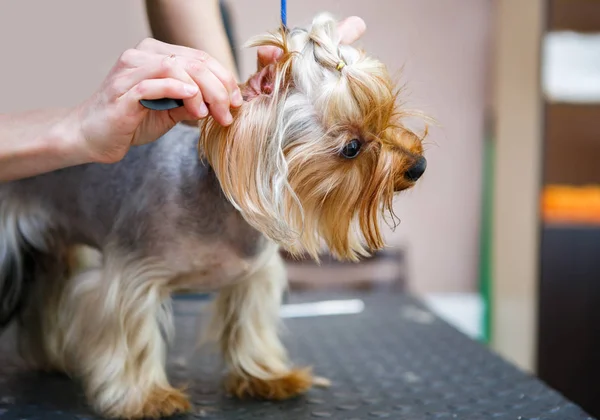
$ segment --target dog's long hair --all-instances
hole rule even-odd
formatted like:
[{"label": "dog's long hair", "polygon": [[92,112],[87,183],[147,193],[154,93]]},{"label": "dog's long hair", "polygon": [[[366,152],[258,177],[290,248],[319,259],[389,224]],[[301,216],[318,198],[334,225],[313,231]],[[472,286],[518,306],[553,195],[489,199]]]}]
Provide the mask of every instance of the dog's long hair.
[{"label": "dog's long hair", "polygon": [[7,201],[0,204],[0,332],[6,327],[25,305],[31,287],[35,279],[42,271],[51,269],[48,265],[48,259],[58,259],[66,262],[70,257],[67,250],[61,242],[55,240],[52,234],[52,224],[47,218],[42,211],[34,211]]},{"label": "dog's long hair", "polygon": [[[383,64],[351,46],[340,45],[336,21],[327,13],[314,20],[309,30],[280,31],[251,39],[247,45],[253,47],[269,45],[281,48],[284,53],[282,59],[259,72],[243,87],[247,100],[239,109],[232,125],[224,128],[209,118],[203,122],[200,149],[216,172],[224,192],[249,223],[294,254],[305,252],[317,259],[324,243],[337,258],[354,260],[384,246],[379,217],[389,214],[394,221],[393,201],[394,193],[411,185],[403,175],[414,162],[414,157],[422,152],[421,137],[403,125],[403,119],[414,114],[398,107],[397,99],[399,92]],[[362,147],[358,159],[340,158],[340,152],[351,139],[358,139]]]}]

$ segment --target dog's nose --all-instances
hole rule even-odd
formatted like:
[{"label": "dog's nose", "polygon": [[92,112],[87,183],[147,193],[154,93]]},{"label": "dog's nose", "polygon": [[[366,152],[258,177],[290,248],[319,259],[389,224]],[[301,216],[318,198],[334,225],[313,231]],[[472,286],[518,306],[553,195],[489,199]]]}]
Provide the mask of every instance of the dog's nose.
[{"label": "dog's nose", "polygon": [[421,177],[425,171],[427,166],[427,162],[425,158],[421,156],[415,163],[405,174],[405,178],[413,182],[417,181]]}]

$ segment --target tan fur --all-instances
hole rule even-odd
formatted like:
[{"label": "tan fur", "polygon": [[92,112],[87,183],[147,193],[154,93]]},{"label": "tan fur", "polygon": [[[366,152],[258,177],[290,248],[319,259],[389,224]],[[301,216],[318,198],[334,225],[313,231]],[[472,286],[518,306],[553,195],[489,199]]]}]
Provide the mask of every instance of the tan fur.
[{"label": "tan fur", "polygon": [[[23,335],[23,346],[33,358],[32,362],[52,370],[57,370],[82,379],[87,398],[99,412],[111,417],[140,417],[149,413],[172,414],[170,410],[183,406],[181,393],[169,385],[164,369],[166,351],[161,329],[170,335],[172,328],[170,308],[164,305],[169,294],[168,283],[173,274],[151,261],[140,261],[132,259],[108,260],[101,266],[84,269],[72,277],[56,277],[39,291],[36,304],[29,307],[36,313],[29,316],[39,322],[41,343],[34,341],[27,342],[28,334]],[[164,408],[157,404],[157,399],[164,400]],[[40,346],[36,351],[32,351],[36,346]]]},{"label": "tan fur", "polygon": [[234,374],[229,377],[226,386],[228,391],[233,395],[241,399],[249,398],[273,400],[285,400],[302,394],[312,387],[313,383],[313,377],[310,369],[306,368],[302,369],[292,369],[284,375],[276,377],[273,379],[266,380],[249,376],[238,376]]},{"label": "tan fur", "polygon": [[135,407],[130,415],[124,414],[125,417],[146,418],[156,419],[190,411],[191,405],[186,395],[179,390],[172,388],[162,389],[157,387],[149,396],[141,407]]},{"label": "tan fur", "polygon": [[[234,124],[225,128],[209,118],[203,122],[200,149],[217,173],[225,194],[237,207],[249,223],[294,254],[305,252],[317,259],[324,240],[333,255],[341,259],[355,260],[383,247],[384,243],[379,219],[386,212],[394,218],[392,203],[394,194],[413,185],[403,177],[405,172],[423,152],[422,137],[405,126],[403,121],[414,114],[400,108],[397,100],[399,92],[383,64],[367,56],[364,52],[339,46],[334,28],[335,21],[325,15],[316,19],[314,27],[305,35],[288,36],[285,31],[256,38],[247,45],[253,46],[274,45],[285,51],[282,60],[273,65],[273,87],[236,110]],[[352,138],[360,139],[363,145],[360,158],[349,160],[340,158],[338,151]],[[315,124],[312,132],[296,138],[286,132],[285,124],[292,125],[295,121]],[[293,101],[309,100],[305,107],[298,106],[298,112],[284,122],[285,107]],[[313,51],[316,61],[306,60],[303,55]],[[347,63],[340,72],[335,68],[340,61]],[[243,85],[243,91],[249,91],[249,85]]]},{"label": "tan fur", "polygon": [[53,256],[41,257],[44,261],[40,264],[40,257],[37,261],[38,267],[39,285],[29,298],[31,302],[20,316],[20,322],[25,328],[21,329],[18,342],[21,355],[29,366],[36,369],[49,372],[66,372],[62,358],[57,357],[59,344],[58,343],[59,335],[55,334],[55,328],[59,323],[60,305],[64,284],[68,279],[75,275],[80,267],[80,262],[77,248],[56,250]]},{"label": "tan fur", "polygon": [[286,285],[286,274],[283,261],[277,252],[272,252],[270,259],[262,268],[246,279],[238,284],[224,288],[217,297],[214,303],[213,317],[208,333],[211,340],[218,342],[225,360],[230,368],[230,374],[234,377],[246,378],[250,377],[268,381],[282,378],[290,373],[286,352],[278,336],[279,330],[279,311],[282,295]]}]

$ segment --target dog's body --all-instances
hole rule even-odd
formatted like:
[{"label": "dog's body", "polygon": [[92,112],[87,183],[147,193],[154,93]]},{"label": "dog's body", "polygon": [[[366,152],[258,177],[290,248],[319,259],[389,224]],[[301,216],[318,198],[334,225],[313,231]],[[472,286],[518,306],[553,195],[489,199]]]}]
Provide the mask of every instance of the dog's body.
[{"label": "dog's body", "polygon": [[[353,260],[384,245],[379,226],[380,210],[392,211],[394,193],[410,188],[426,169],[421,139],[401,123],[406,113],[397,109],[396,93],[383,65],[349,46],[340,46],[334,19],[321,14],[310,28],[262,36],[252,45],[274,45],[284,49],[284,58],[253,75],[241,88],[245,101],[230,127],[221,127],[209,117],[197,128],[179,125],[150,145],[135,147],[121,162],[111,165],[89,164],[0,185],[0,323],[6,324],[16,315],[21,323],[20,342],[23,357],[39,368],[62,371],[82,380],[89,402],[102,414],[114,417],[154,417],[187,410],[190,406],[184,394],[170,385],[164,369],[166,342],[172,331],[169,297],[174,292],[184,290],[218,291],[209,335],[217,341],[230,371],[227,389],[238,396],[284,399],[306,391],[314,383],[310,371],[291,367],[278,336],[278,311],[287,279],[278,247],[315,256],[324,243],[337,258]],[[82,261],[76,250],[80,244],[95,248],[102,254],[101,261]]]},{"label": "dog's body", "polygon": [[[224,291],[219,299],[233,298],[235,292],[243,294],[239,299],[254,299],[241,283],[249,282],[258,271],[270,283],[256,289],[268,301],[260,313],[247,315],[275,317],[278,298],[285,284],[285,276],[276,245],[247,223],[224,196],[214,173],[206,162],[197,157],[199,129],[180,124],[153,143],[135,148],[119,163],[109,165],[93,164],[74,167],[0,186],[0,213],[3,222],[0,248],[6,254],[2,270],[9,266],[7,262],[32,253],[20,270],[31,273],[20,277],[13,272],[1,274],[15,276],[7,285],[26,288],[17,281],[35,276],[34,293],[27,290],[3,294],[5,309],[22,303],[21,350],[27,361],[37,368],[78,374],[77,362],[88,368],[98,363],[96,375],[112,369],[124,371],[139,355],[126,348],[97,363],[96,357],[114,345],[113,335],[119,322],[146,323],[146,331],[135,331],[140,353],[155,351],[147,367],[152,370],[163,365],[164,359],[160,328],[170,333],[169,310],[162,307],[169,294],[183,290],[212,292],[229,288],[231,295]],[[113,401],[101,395],[102,389],[87,391],[93,401],[104,400],[96,407],[109,415],[132,416],[166,414],[171,410],[183,410],[188,406],[185,398],[174,389],[167,407],[160,399],[142,408],[136,398],[140,386],[157,386],[151,381],[133,377],[121,385],[130,393],[124,401]],[[81,245],[101,250],[106,259],[97,266],[76,253],[76,247]],[[225,323],[241,321],[234,319],[216,319],[216,339],[227,340],[222,330],[231,326]],[[128,321],[129,305],[121,301],[130,300],[132,305],[147,305],[146,312]],[[99,316],[115,317],[106,325],[92,326],[95,320],[88,317],[88,311]],[[298,372],[298,386],[303,389],[309,385],[309,375]],[[112,290],[115,300],[107,304],[104,298]],[[164,387],[163,392],[170,390],[160,372]],[[163,320],[153,320],[160,313],[165,315]],[[258,334],[277,334],[275,329]],[[247,309],[249,301],[237,309]],[[152,289],[150,299],[144,295]],[[20,303],[14,298],[30,300]],[[69,334],[79,342],[71,342]],[[89,290],[80,290],[87,283]],[[100,382],[98,388],[108,385]]]},{"label": "dog's body", "polygon": [[[240,214],[223,195],[215,174],[204,160],[198,159],[198,128],[180,124],[155,142],[134,148],[122,161],[114,164],[91,164],[72,167],[0,186],[0,214],[17,214],[26,224],[28,219],[36,221],[36,226],[25,230],[34,231],[40,238],[30,239],[34,244],[43,241],[48,229],[52,231],[53,241],[59,241],[66,246],[81,244],[102,250],[110,246],[116,247],[125,255],[139,254],[143,258],[150,257],[160,259],[167,269],[182,276],[194,276],[192,289],[214,289],[216,281],[221,286],[245,274],[258,264],[265,252],[273,253],[274,248],[266,237],[246,223]],[[38,213],[50,222],[40,229]]]}]

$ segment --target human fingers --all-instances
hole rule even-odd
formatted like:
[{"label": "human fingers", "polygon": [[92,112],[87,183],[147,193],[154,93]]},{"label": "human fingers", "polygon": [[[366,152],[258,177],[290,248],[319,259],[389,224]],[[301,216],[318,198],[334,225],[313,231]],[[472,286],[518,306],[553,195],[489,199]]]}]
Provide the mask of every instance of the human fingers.
[{"label": "human fingers", "polygon": [[274,63],[279,60],[283,54],[283,50],[275,46],[262,46],[258,48],[257,55],[258,64],[257,62],[258,71],[270,64]]},{"label": "human fingers", "polygon": [[[151,100],[165,98],[181,99],[185,100],[199,93],[198,85],[185,83],[178,79],[166,78],[160,78],[158,79],[144,79],[136,85],[119,99],[125,103],[127,108],[134,109],[139,106],[139,101],[143,99]],[[194,120],[199,118],[197,112],[191,112],[184,106],[169,111],[171,118],[174,122],[178,122],[186,120]]]},{"label": "human fingers", "polygon": [[[174,66],[176,65],[182,68],[193,80],[200,88],[199,94],[203,101],[199,106],[200,112],[189,108],[189,112],[199,118],[206,116],[208,110],[218,123],[222,125],[229,125],[232,121],[232,116],[230,112],[231,100],[231,95],[223,83],[210,69],[205,62],[184,56],[176,56],[169,62]],[[131,55],[138,66],[145,61],[151,61],[163,56],[160,54],[148,52],[140,51],[140,53]],[[204,102],[209,106],[205,108]]]},{"label": "human fingers", "polygon": [[128,74],[129,78],[137,78],[140,82],[142,78],[155,77],[150,75],[165,73],[171,75],[176,74],[178,79],[192,82],[199,87],[199,92],[190,101],[194,101],[198,98],[202,98],[199,107],[185,105],[188,111],[197,118],[202,118],[207,115],[209,111],[216,121],[222,125],[229,125],[232,121],[232,116],[230,112],[230,99],[228,91],[219,79],[202,62],[184,57],[166,58],[159,54],[143,52],[136,56],[137,64],[142,66],[132,70]]},{"label": "human fingers", "polygon": [[[217,122],[223,125],[229,125],[232,120],[230,109],[230,97],[229,93],[221,81],[210,70],[203,62],[185,57],[170,56],[166,57],[160,54],[140,51],[141,52],[131,54],[130,61],[134,68],[124,73],[137,84],[144,78],[156,77],[156,75],[165,74],[188,82],[193,81],[200,89],[197,95],[189,100],[189,105],[184,102],[188,112],[198,118],[203,118],[210,112]],[[131,85],[131,81],[122,82],[126,85]],[[124,75],[124,80],[128,80]]]},{"label": "human fingers", "polygon": [[130,89],[123,97],[127,97],[133,101],[138,102],[143,99],[151,100],[168,97],[176,99],[186,99],[193,96],[198,93],[199,90],[197,86],[189,84],[173,78],[161,78],[157,79],[145,79]]},{"label": "human fingers", "polygon": [[205,102],[208,104],[209,110],[213,118],[220,124],[226,126],[230,124],[233,120],[230,110],[230,100],[229,93],[217,77],[205,66],[200,63],[196,62],[188,65],[187,71],[199,87]]},{"label": "human fingers", "polygon": [[353,43],[363,36],[363,35],[366,30],[366,25],[363,19],[356,16],[352,16],[345,19],[338,23],[338,31],[340,35],[340,43],[348,45]]},{"label": "human fingers", "polygon": [[235,107],[241,106],[243,102],[241,93],[234,75],[229,71],[219,62],[207,53],[203,51],[183,46],[170,44],[150,38],[148,38],[140,43],[136,48],[142,51],[152,52],[157,54],[170,55],[174,55],[178,57],[183,57],[187,59],[196,60],[204,64],[217,78],[226,88],[230,97],[231,105]]},{"label": "human fingers", "polygon": [[171,119],[175,122],[188,121],[197,121],[197,118],[190,114],[186,108],[184,107],[179,107],[168,110]]},{"label": "human fingers", "polygon": [[[188,113],[194,116],[195,119],[204,118],[208,113],[208,109],[203,100],[202,93],[194,80],[177,61],[173,56],[166,57],[156,54],[135,50],[120,60],[125,62],[126,68],[114,75],[112,80],[113,88],[117,97],[122,96],[134,86],[146,79],[169,78],[177,79],[195,87],[197,92],[195,95],[184,99],[183,103]],[[130,106],[138,106],[134,104]]]}]

